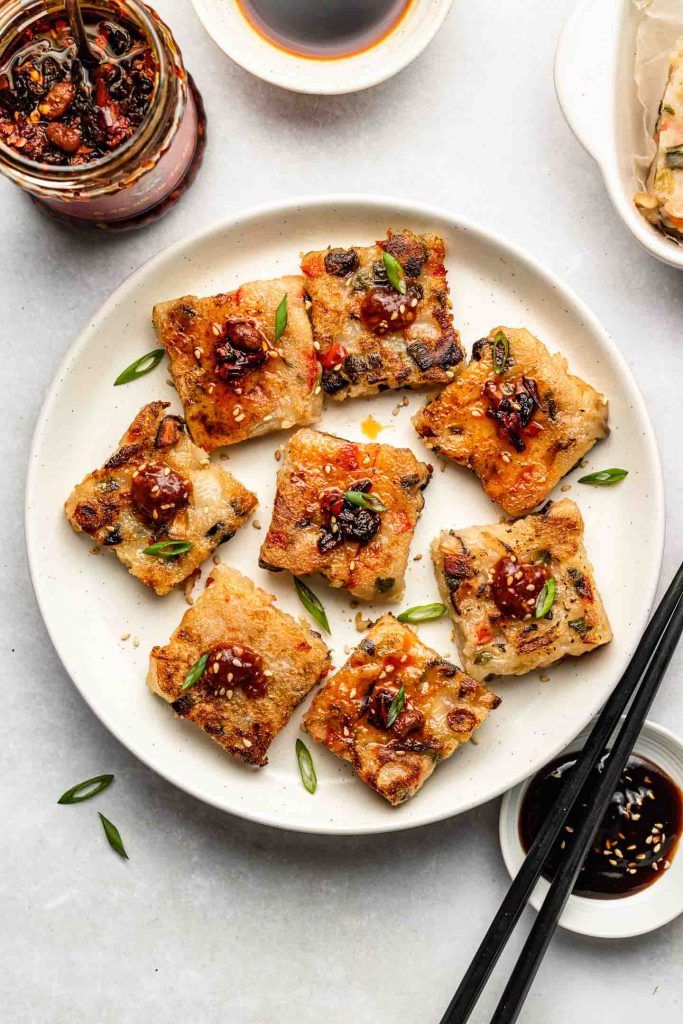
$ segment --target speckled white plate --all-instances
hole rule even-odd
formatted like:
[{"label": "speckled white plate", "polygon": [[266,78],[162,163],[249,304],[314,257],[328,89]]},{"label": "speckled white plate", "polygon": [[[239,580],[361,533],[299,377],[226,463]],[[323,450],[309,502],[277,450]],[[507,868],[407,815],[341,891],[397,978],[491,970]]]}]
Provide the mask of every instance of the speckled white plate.
[{"label": "speckled white plate", "polygon": [[[249,211],[173,245],[147,263],[119,287],[88,324],[68,352],[48,392],[36,429],[27,479],[26,530],[31,573],[42,614],[64,666],[96,714],[124,744],[154,770],[197,797],[235,814],[276,826],[312,832],[357,834],[409,828],[450,816],[487,801],[522,780],[561,750],[598,710],[622,673],[648,617],[659,573],[664,535],[664,507],[660,462],[651,423],[635,383],[615,343],[576,296],[537,263],[506,242],[447,212],[375,197],[335,196],[295,200]],[[467,347],[496,324],[522,325],[568,357],[570,367],[610,397],[612,434],[589,454],[590,469],[625,465],[630,477],[612,489],[577,486],[578,471],[565,478],[585,517],[587,544],[616,640],[593,654],[549,669],[550,682],[542,683],[538,673],[494,684],[504,701],[471,743],[440,767],[415,799],[394,809],[355,779],[348,767],[323,748],[311,745],[320,782],[313,797],[302,788],[293,749],[306,703],[271,746],[269,766],[257,772],[235,762],[197,728],[178,718],[144,686],[148,653],[153,644],[165,642],[187,607],[179,592],[160,599],[127,574],[114,557],[90,554],[87,539],[72,532],[61,507],[73,484],[106,459],[138,409],[149,400],[164,398],[180,410],[164,366],[127,387],[111,387],[119,371],[156,344],[151,324],[152,304],[187,293],[210,294],[237,286],[242,281],[296,272],[299,252],[329,244],[366,244],[380,237],[388,226],[436,231],[445,238],[455,319]],[[438,463],[411,551],[424,559],[409,562],[404,608],[438,599],[428,553],[430,540],[441,529],[497,521],[500,514],[470,473],[451,464],[440,473]],[[362,441],[361,421],[370,413],[386,428],[378,438],[430,459],[409,422],[425,395],[408,392],[409,406],[391,415],[402,396],[389,392],[374,399],[327,404],[320,427]],[[274,494],[275,449],[288,435],[281,432],[231,449],[228,468],[260,497],[259,521],[267,528]],[[256,565],[263,534],[249,525],[221,549],[222,558],[277,595],[281,607],[297,615],[302,611],[287,574],[271,575]],[[347,596],[316,579],[314,586],[325,602],[332,627],[335,665],[343,663],[345,646],[359,642]],[[445,655],[456,657],[447,619],[419,626],[420,637]],[[374,616],[388,607],[378,602],[367,609]]]}]

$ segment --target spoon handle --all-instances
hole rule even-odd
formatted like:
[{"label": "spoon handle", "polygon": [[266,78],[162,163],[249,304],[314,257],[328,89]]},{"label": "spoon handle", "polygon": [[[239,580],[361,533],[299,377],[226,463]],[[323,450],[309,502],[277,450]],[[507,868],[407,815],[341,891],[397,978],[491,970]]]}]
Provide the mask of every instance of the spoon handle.
[{"label": "spoon handle", "polygon": [[99,63],[98,59],[91,48],[87,35],[79,2],[79,0],[64,0],[68,20],[73,33],[80,59],[85,63],[91,65]]}]

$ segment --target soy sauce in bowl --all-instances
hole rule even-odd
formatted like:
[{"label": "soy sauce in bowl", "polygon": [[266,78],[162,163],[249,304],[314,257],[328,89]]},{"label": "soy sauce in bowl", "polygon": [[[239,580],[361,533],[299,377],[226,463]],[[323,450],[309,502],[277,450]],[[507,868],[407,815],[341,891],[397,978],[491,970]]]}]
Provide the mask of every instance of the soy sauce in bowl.
[{"label": "soy sauce in bowl", "polygon": [[236,0],[237,5],[251,26],[269,42],[295,56],[327,60],[349,57],[375,46],[397,28],[413,0],[294,0]]},{"label": "soy sauce in bowl", "polygon": [[[648,759],[633,754],[621,774],[618,785],[580,871],[573,891],[574,895],[598,899],[613,899],[631,895],[651,885],[666,872],[676,852],[683,825],[683,800],[680,788],[662,769]],[[526,853],[566,779],[576,763],[576,757],[569,752],[549,763],[532,779],[523,798],[519,819],[520,841]],[[551,851],[544,877],[550,881],[570,846],[574,832],[574,824],[571,814],[562,835]],[[576,807],[586,808],[586,803],[580,800]],[[603,769],[605,757],[598,768]]]}]

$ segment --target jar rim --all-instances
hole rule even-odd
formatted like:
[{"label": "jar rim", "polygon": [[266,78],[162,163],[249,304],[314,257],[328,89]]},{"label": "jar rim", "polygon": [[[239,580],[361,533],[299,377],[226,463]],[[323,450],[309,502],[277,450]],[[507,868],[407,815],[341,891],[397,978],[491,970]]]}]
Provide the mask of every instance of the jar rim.
[{"label": "jar rim", "polygon": [[[111,12],[111,6],[119,9],[121,16],[134,21],[152,47],[157,65],[157,73],[148,108],[136,132],[120,146],[108,154],[81,165],[53,165],[33,161],[0,140],[0,163],[13,170],[16,174],[25,175],[37,186],[57,188],[76,184],[85,177],[102,174],[124,162],[129,155],[143,150],[149,133],[157,128],[163,116],[163,105],[158,102],[163,82],[169,82],[169,75],[176,79],[181,91],[179,106],[182,113],[186,98],[186,79],[184,73],[179,78],[169,66],[167,44],[174,41],[169,31],[153,9],[140,0],[84,0],[81,8],[85,11]],[[0,32],[16,21],[20,28],[40,17],[57,13],[63,6],[61,0],[34,0],[33,4],[24,0],[15,0],[0,15]],[[184,72],[180,53],[173,44],[173,58]]]}]

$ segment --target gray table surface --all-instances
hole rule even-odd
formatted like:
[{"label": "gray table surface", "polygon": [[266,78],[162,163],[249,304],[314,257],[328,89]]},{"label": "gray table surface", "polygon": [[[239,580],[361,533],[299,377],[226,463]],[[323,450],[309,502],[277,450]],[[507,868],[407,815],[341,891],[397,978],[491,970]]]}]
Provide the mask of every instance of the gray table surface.
[{"label": "gray table surface", "polygon": [[[187,0],[157,0],[157,7],[173,28],[207,103],[211,136],[201,177],[174,212],[151,229],[121,237],[75,234],[52,224],[8,182],[0,180],[0,306],[3,312],[5,441],[1,554],[6,580],[2,593],[4,699],[0,751],[3,829],[0,1018],[9,1022],[189,1022],[375,1024],[437,1021],[508,883],[497,841],[498,800],[447,822],[406,833],[346,840],[295,835],[243,822],[203,805],[155,776],[113,739],[86,706],[58,662],[34,602],[23,552],[22,502],[28,449],[41,398],[65,349],[90,313],[131,270],[185,233],[256,203],[302,193],[368,191],[434,202],[504,234],[544,262],[587,301],[623,349],[650,407],[667,475],[668,531],[663,578],[668,581],[683,552],[683,486],[681,474],[681,336],[683,276],[642,252],[615,217],[595,166],[567,129],[553,92],[552,63],[556,39],[573,0],[460,0],[426,53],[394,80],[355,97],[300,97],[268,86],[234,66],[207,38]],[[628,1024],[645,1019],[680,1019],[683,918],[641,939],[609,943],[558,932],[522,1014],[524,1022],[574,1024],[581,1019]],[[101,805],[124,833],[132,859],[123,863],[104,847],[91,807],[57,808],[55,798],[68,786],[99,771],[115,772],[118,781]],[[653,719],[683,733],[680,654],[652,711]],[[473,1018],[486,1022],[502,986],[503,971]],[[624,586],[639,586],[624,564]]]}]

